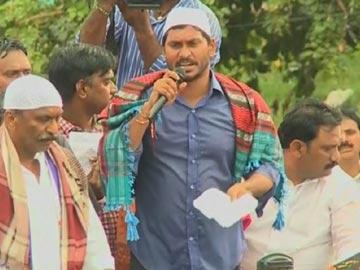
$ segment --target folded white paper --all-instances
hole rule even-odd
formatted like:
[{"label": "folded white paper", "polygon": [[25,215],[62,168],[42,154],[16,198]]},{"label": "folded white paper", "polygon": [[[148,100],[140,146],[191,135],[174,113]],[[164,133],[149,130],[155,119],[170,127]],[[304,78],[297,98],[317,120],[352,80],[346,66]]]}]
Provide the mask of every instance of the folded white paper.
[{"label": "folded white paper", "polygon": [[99,141],[103,133],[93,132],[70,132],[69,137],[69,143],[72,150],[79,161],[86,174],[90,173],[91,169],[91,164],[89,159],[97,157],[97,152]]},{"label": "folded white paper", "polygon": [[193,201],[193,206],[197,209],[208,218],[213,219],[221,225],[221,226],[226,228],[231,226],[238,221],[243,217],[252,212],[256,209],[258,203],[257,199],[253,197],[250,193],[245,194],[238,199],[233,201],[231,201],[229,196],[225,193],[218,189],[214,188],[210,188],[202,193],[200,196]]}]

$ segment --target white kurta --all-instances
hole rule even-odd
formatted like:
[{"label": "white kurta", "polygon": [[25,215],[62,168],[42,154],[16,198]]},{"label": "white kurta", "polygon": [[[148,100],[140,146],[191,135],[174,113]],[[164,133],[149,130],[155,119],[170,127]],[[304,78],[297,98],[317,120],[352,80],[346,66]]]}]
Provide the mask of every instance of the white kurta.
[{"label": "white kurta", "polygon": [[269,253],[280,252],[293,257],[295,270],[326,270],[330,264],[344,259],[360,251],[360,187],[343,171],[339,167],[335,167],[331,175],[322,179],[310,180],[295,186],[290,183],[290,196],[288,206],[288,212],[286,220],[286,227],[281,231],[272,230],[272,224],[276,215],[277,208],[274,201],[269,201],[265,208],[263,217],[258,218],[253,215],[253,222],[245,232],[248,248],[241,262],[241,270],[254,270],[258,260]]},{"label": "white kurta", "polygon": [[[60,270],[60,207],[58,191],[54,180],[51,174],[46,161],[44,153],[41,153],[36,156],[40,163],[40,177],[38,181],[33,173],[24,167],[22,167],[23,176],[26,183],[28,202],[28,207],[30,222],[31,253],[32,269],[37,270]],[[114,261],[109,248],[104,231],[92,205],[89,201],[90,210],[89,215],[89,223],[87,239],[87,253],[83,270],[114,269]]]},{"label": "white kurta", "polygon": [[360,182],[360,173],[353,178],[353,179],[357,181],[359,184]]}]

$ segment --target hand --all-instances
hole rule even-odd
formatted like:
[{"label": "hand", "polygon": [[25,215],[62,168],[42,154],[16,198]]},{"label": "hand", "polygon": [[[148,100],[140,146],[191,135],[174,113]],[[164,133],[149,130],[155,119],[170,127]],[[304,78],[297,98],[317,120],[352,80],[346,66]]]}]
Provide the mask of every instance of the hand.
[{"label": "hand", "polygon": [[170,104],[174,102],[178,94],[186,87],[187,83],[183,82],[179,85],[178,86],[177,82],[180,78],[176,72],[167,69],[163,77],[155,82],[153,86],[153,90],[149,98],[148,102],[145,103],[143,109],[145,114],[146,113],[150,113],[151,108],[152,108],[159,98],[160,96],[164,96],[167,100],[167,104]]},{"label": "hand", "polygon": [[118,0],[97,0],[97,2],[98,6],[99,6],[109,12],[112,10],[115,5],[117,1]]},{"label": "hand", "polygon": [[88,180],[89,184],[94,192],[97,199],[99,200],[103,198],[104,196],[104,191],[100,176],[100,165],[97,157],[93,157],[95,158],[90,158],[89,160],[92,166],[92,168],[89,174],[88,175]]},{"label": "hand", "polygon": [[149,14],[147,10],[133,8],[129,8],[126,3],[125,0],[116,0],[116,2],[121,12],[124,19],[129,25],[133,27],[135,31],[137,30],[141,30],[146,29],[145,26],[147,24],[151,27],[150,25]]},{"label": "hand", "polygon": [[236,183],[229,188],[227,192],[227,193],[230,197],[231,201],[235,200],[239,198],[247,193],[251,192],[248,190],[246,181],[242,181],[244,182]]}]

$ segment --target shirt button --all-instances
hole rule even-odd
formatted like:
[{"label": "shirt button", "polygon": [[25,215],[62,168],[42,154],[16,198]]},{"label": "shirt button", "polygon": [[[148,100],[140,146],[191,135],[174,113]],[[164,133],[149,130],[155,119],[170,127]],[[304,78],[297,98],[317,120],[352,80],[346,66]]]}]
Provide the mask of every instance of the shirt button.
[{"label": "shirt button", "polygon": [[194,184],[190,185],[190,189],[194,190],[192,189],[194,189],[194,185],[192,185]]},{"label": "shirt button", "polygon": [[194,109],[192,109],[191,112],[194,113],[197,111]]},{"label": "shirt button", "polygon": [[189,240],[192,241],[195,239],[193,237],[189,237]]},{"label": "shirt button", "polygon": [[193,164],[197,163],[196,162],[196,160],[194,159],[190,162]]},{"label": "shirt button", "polygon": [[194,215],[193,211],[189,211],[189,215],[192,216]]},{"label": "shirt button", "polygon": [[192,134],[191,136],[192,138],[196,138],[196,134]]}]

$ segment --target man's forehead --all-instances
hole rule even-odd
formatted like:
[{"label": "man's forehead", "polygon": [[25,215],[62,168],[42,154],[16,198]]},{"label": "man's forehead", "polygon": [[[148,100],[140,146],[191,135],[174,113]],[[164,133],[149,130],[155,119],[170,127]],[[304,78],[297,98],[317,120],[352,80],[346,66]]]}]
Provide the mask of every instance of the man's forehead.
[{"label": "man's forehead", "polygon": [[358,125],[357,124],[354,120],[349,118],[344,118],[346,119],[343,119],[341,123],[342,127],[343,130],[345,128],[350,129],[358,129]]},{"label": "man's forehead", "polygon": [[18,51],[11,51],[5,56],[6,57],[0,58],[0,69],[3,70],[10,70],[27,69],[31,69],[31,65],[29,60],[27,56],[21,51],[16,50]]},{"label": "man's forehead", "polygon": [[107,78],[112,77],[114,77],[114,73],[112,69],[109,69],[109,70],[101,75],[101,77]]},{"label": "man's forehead", "polygon": [[341,126],[339,125],[337,126],[323,126],[319,127],[316,138],[318,141],[322,141],[324,145],[325,144],[331,145],[335,142],[333,140],[338,141],[336,140],[340,140],[341,136]]},{"label": "man's forehead", "polygon": [[[193,26],[188,25],[180,28],[173,28],[168,31],[167,35],[167,39],[173,39],[177,38],[177,39],[181,38],[182,39],[193,39],[202,37],[202,34],[201,30]],[[190,33],[188,35],[184,35],[184,33],[185,31]]]}]

